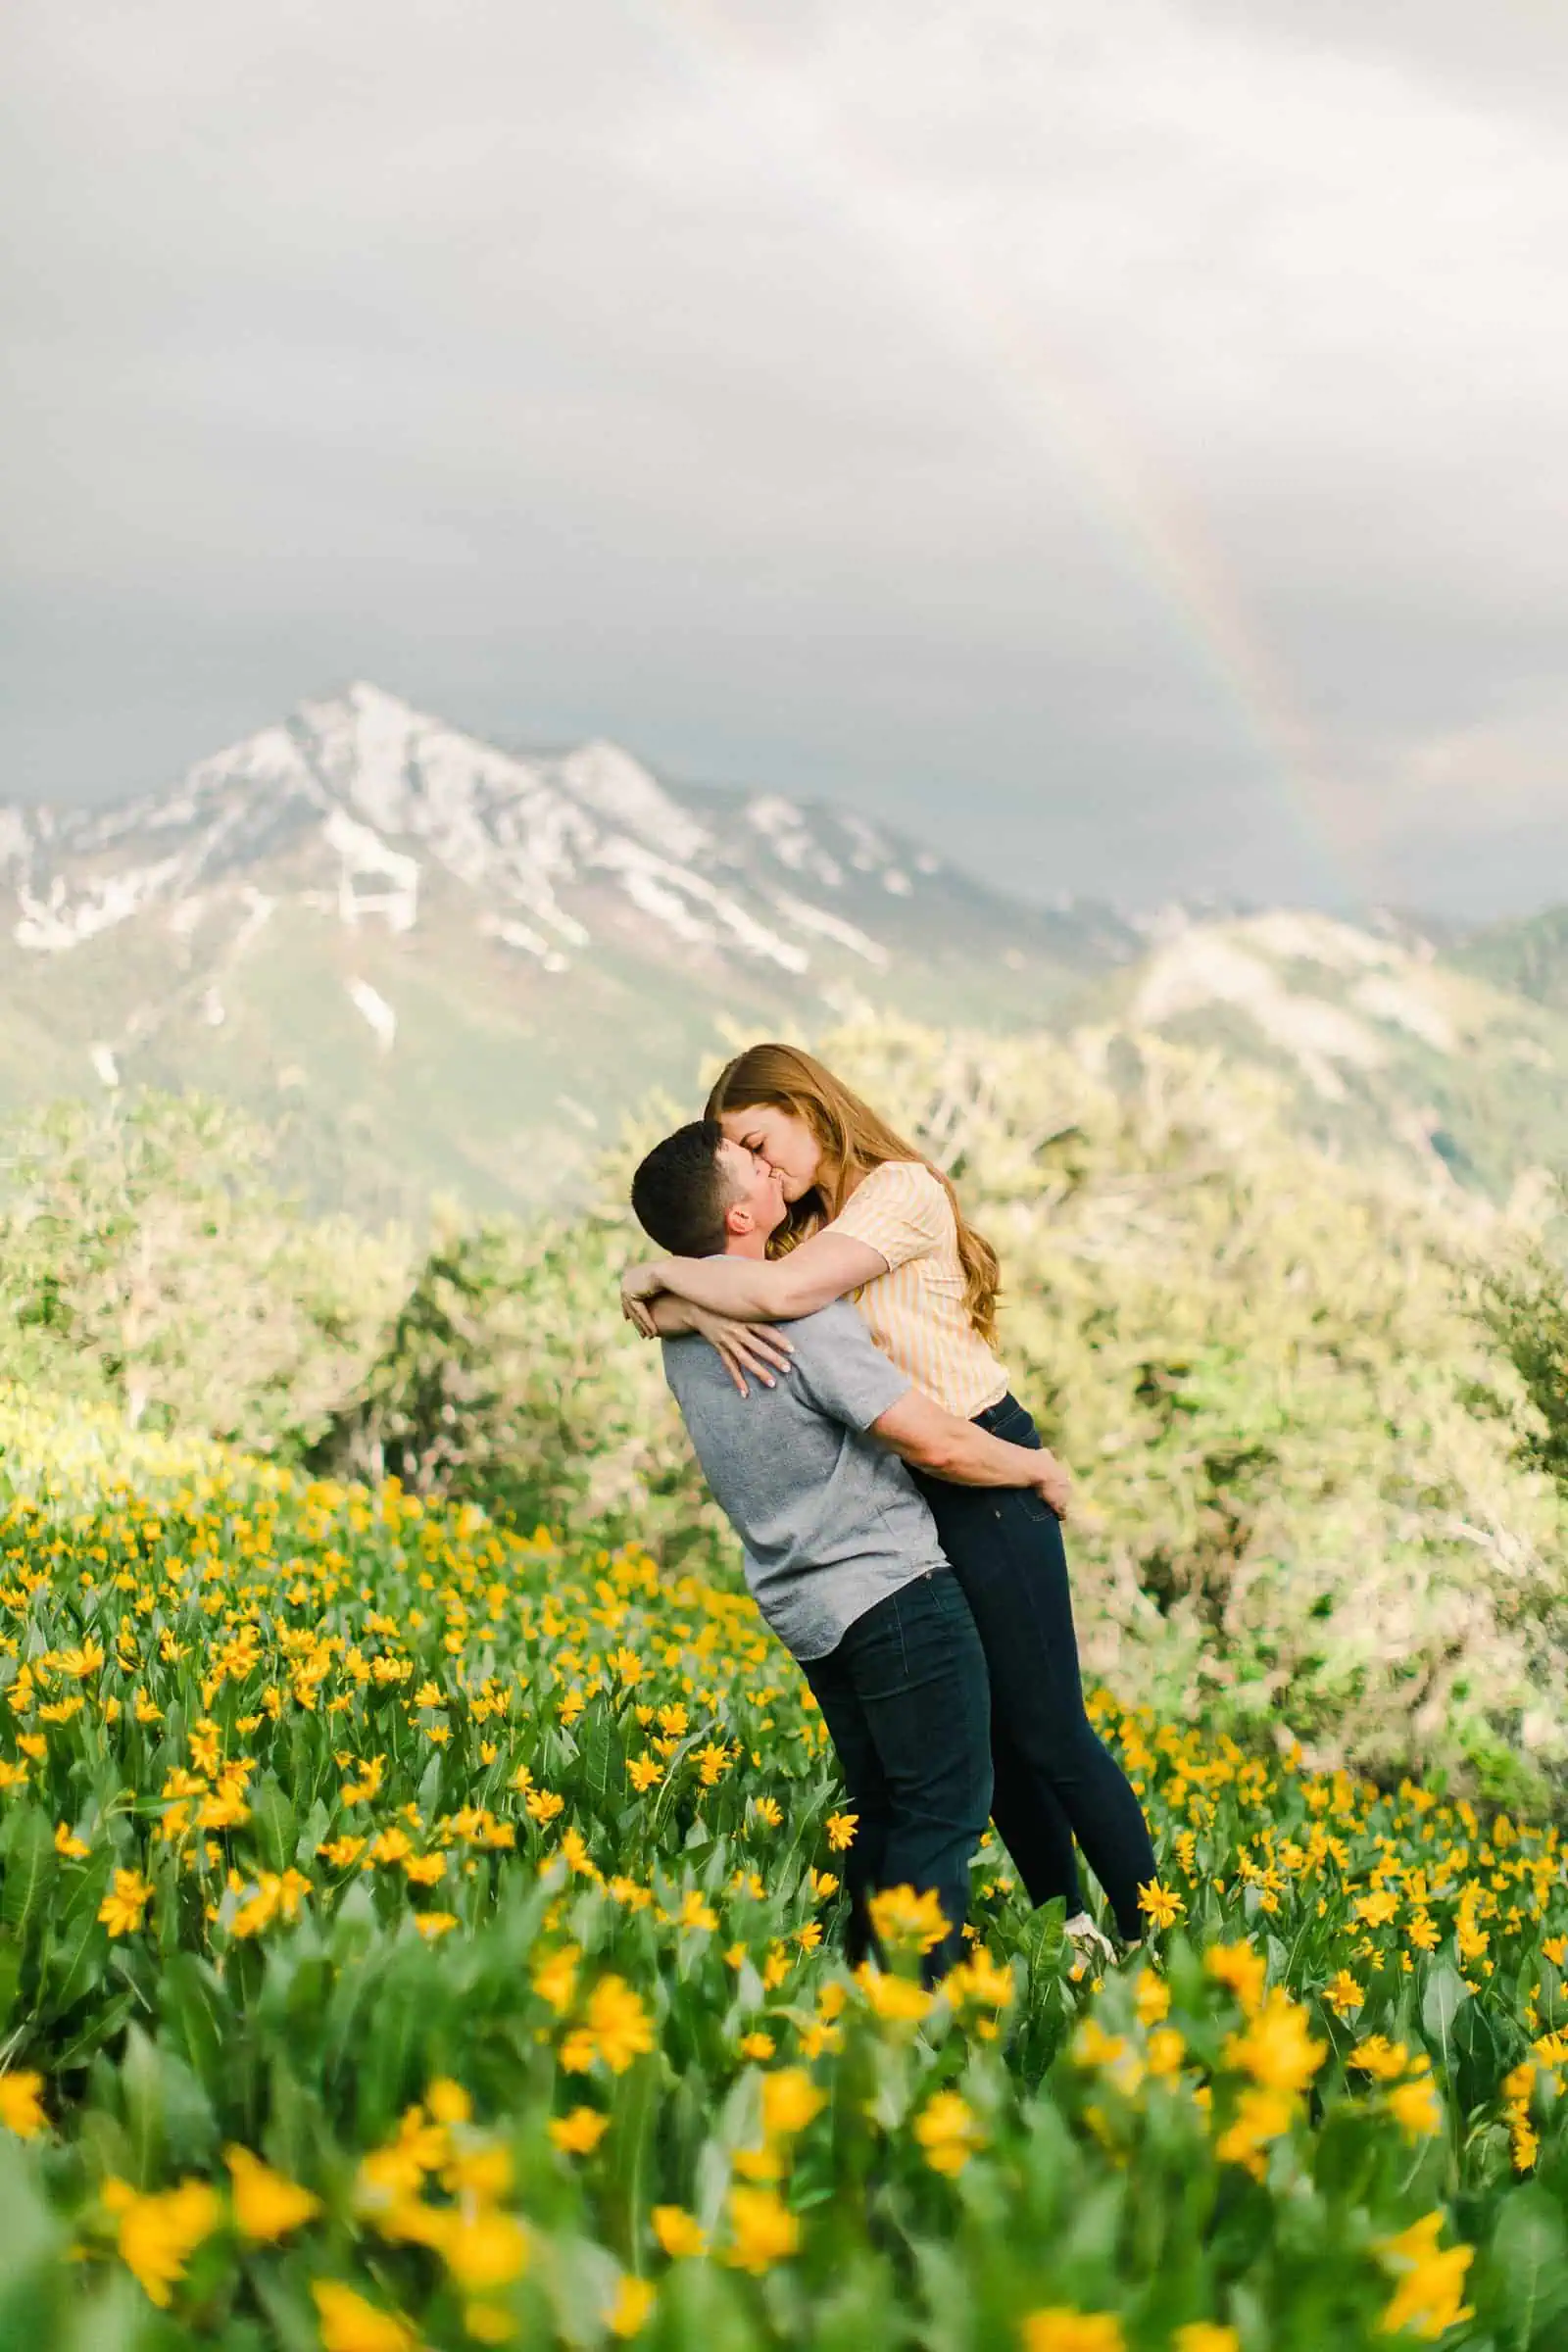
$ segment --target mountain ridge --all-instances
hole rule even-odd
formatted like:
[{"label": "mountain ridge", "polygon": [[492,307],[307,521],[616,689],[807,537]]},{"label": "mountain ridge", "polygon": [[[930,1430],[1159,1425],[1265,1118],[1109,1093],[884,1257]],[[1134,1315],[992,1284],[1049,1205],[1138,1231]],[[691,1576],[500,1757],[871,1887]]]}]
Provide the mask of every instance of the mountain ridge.
[{"label": "mountain ridge", "polygon": [[673,784],[605,738],[555,752],[506,751],[360,680],[197,762],[171,786],[94,809],[0,806],[0,1107],[144,1084],[228,1094],[289,1134],[298,1179],[316,1197],[416,1219],[437,1189],[489,1208],[565,1200],[627,1111],[659,1086],[686,1101],[700,1063],[745,1033],[807,1034],[865,1013],[999,1032],[1065,1027],[1095,1055],[1155,1031],[1270,1070],[1287,1084],[1300,1129],[1348,1152],[1388,1149],[1440,1181],[1502,1198],[1523,1167],[1568,1158],[1568,1001],[1556,1003],[1551,924],[1516,957],[1494,932],[1473,953],[1392,914],[1357,923],[1311,909],[1168,906],[1134,916],[1087,900],[1045,906],[993,889],[927,846],[855,813],[770,792]]}]

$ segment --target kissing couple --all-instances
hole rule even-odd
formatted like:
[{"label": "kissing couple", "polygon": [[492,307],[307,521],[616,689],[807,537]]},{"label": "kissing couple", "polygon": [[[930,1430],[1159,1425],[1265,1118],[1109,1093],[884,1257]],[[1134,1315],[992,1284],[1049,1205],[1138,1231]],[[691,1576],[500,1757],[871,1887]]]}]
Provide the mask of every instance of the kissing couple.
[{"label": "kissing couple", "polygon": [[743,1543],[747,1580],[762,1616],[802,1668],[832,1739],[858,1828],[846,1862],[851,1965],[874,1950],[868,1897],[897,1885],[935,1894],[947,1929],[923,1963],[933,1983],[961,1958],[971,1858],[990,1816],[1034,1905],[1063,1898],[1068,1936],[1084,1960],[1113,1949],[1084,1908],[1074,1840],[1103,1888],[1121,1940],[1141,1940],[1140,1889],[1157,1871],[1139,1799],[1085,1713],[1062,1532],[1070,1484],[1012,1393],[995,1348],[998,1258],[964,1218],[952,1183],[812,1055],[785,1044],[760,1043],[729,1061],[711,1090],[705,1117],[668,1135],[639,1164],[631,1203],[646,1234],[667,1255],[629,1268],[621,1282],[622,1310],[645,1336],[661,1338],[664,1370],[710,1488]]}]

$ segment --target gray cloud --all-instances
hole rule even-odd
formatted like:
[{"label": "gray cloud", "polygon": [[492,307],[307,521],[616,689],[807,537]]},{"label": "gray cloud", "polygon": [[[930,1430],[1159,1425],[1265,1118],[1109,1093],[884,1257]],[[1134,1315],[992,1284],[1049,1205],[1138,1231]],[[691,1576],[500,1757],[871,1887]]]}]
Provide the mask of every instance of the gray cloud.
[{"label": "gray cloud", "polygon": [[95,799],[153,782],[322,684],[358,672],[513,741],[612,731],[674,772],[822,793],[900,820],[1015,887],[1371,894],[1475,911],[1540,902],[1568,881],[1568,716],[1559,678],[1568,580],[1567,159],[1553,114],[1568,39],[1543,13],[1480,22],[1459,0],[1298,11],[1211,0],[1111,0],[1092,14],[1027,0],[868,0],[790,11],[691,0],[466,6],[16,0],[1,197],[14,220],[6,607],[16,658],[0,790]]}]

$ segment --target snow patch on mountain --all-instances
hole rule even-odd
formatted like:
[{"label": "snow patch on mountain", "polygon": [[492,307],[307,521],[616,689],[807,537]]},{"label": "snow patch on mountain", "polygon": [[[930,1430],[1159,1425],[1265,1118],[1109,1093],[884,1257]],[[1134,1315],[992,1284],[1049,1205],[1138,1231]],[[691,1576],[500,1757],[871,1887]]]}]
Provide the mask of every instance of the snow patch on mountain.
[{"label": "snow patch on mountain", "polygon": [[818,846],[805,813],[793,803],[779,796],[763,795],[753,799],[746,805],[746,818],[751,827],[764,838],[775,856],[792,870],[809,873],[832,888],[843,882],[843,867]]},{"label": "snow patch on mountain", "polygon": [[[380,915],[395,933],[412,929],[417,917],[419,867],[417,859],[390,848],[372,830],[353,819],[343,808],[334,808],[323,826],[324,838],[339,854],[338,912],[344,923],[352,927],[368,915]],[[384,877],[389,887],[367,892],[358,887],[365,876]]]},{"label": "snow patch on mountain", "polygon": [[1403,1028],[1424,1043],[1444,1054],[1454,1054],[1460,1042],[1453,1021],[1423,987],[1409,979],[1393,974],[1369,974],[1350,992],[1357,1006],[1378,1020]]},{"label": "snow patch on mountain", "polygon": [[666,856],[684,864],[708,855],[712,847],[709,830],[667,793],[639,761],[612,742],[595,740],[551,765],[550,771],[571,798],[608,824],[620,828]]},{"label": "snow patch on mountain", "polygon": [[1343,1100],[1347,1092],[1338,1064],[1371,1070],[1386,1059],[1386,1049],[1373,1031],[1353,1015],[1324,1000],[1289,991],[1271,965],[1222,931],[1195,926],[1172,939],[1154,957],[1133,1002],[1134,1021],[1156,1027],[1187,1012],[1223,1003],[1247,1014],[1271,1042],[1294,1056],[1309,1084],[1325,1100]]},{"label": "snow patch on mountain", "polygon": [[383,1052],[390,1050],[396,1038],[397,1021],[394,1009],[373,986],[358,977],[350,977],[345,984],[347,994],[351,1002],[372,1029]]},{"label": "snow patch on mountain", "polygon": [[51,953],[63,952],[128,919],[157,898],[178,871],[179,859],[172,858],[150,866],[133,867],[122,873],[106,875],[86,884],[74,905],[71,902],[65,877],[58,873],[51,878],[46,896],[35,896],[24,882],[16,887],[21,914],[13,933],[21,946]]},{"label": "snow patch on mountain", "polygon": [[1334,917],[1308,910],[1279,909],[1249,917],[1233,925],[1234,933],[1280,961],[1316,962],[1342,974],[1376,967],[1390,968],[1403,963],[1404,957],[1394,945]]},{"label": "snow patch on mountain", "polygon": [[774,902],[780,912],[797,928],[828,938],[878,968],[885,969],[891,960],[887,950],[855,925],[811,904],[785,894],[775,894]]}]

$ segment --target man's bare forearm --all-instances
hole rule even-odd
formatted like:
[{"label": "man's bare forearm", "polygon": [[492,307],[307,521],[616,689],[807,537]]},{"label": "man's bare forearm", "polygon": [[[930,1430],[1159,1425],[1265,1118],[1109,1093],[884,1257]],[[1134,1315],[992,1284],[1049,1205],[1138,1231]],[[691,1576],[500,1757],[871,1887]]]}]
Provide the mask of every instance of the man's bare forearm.
[{"label": "man's bare forearm", "polygon": [[703,1311],[683,1298],[668,1292],[659,1294],[645,1303],[661,1338],[689,1334],[696,1330]]},{"label": "man's bare forearm", "polygon": [[1018,1489],[1035,1486],[1053,1457],[1039,1449],[1024,1447],[997,1438],[969,1421],[956,1421],[955,1428],[941,1439],[917,1448],[887,1441],[906,1462],[945,1481],[975,1487]]}]

